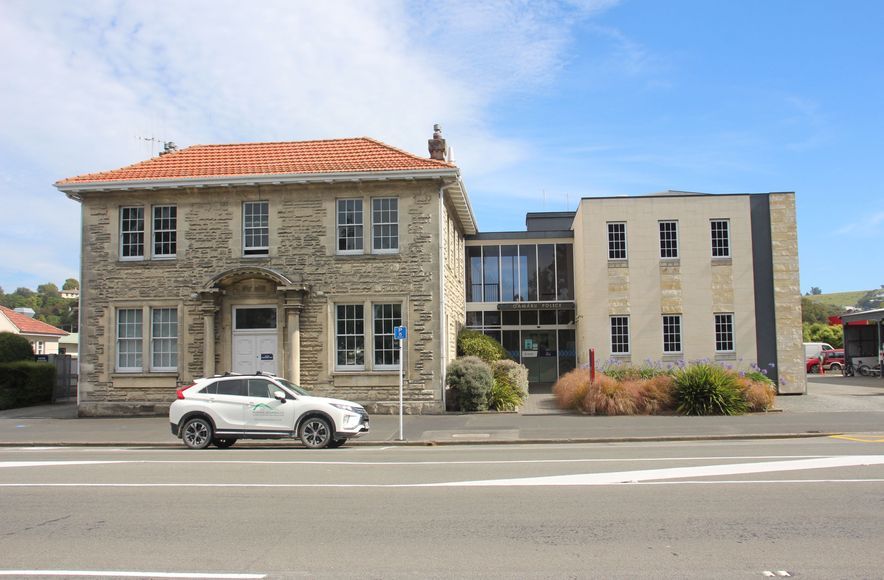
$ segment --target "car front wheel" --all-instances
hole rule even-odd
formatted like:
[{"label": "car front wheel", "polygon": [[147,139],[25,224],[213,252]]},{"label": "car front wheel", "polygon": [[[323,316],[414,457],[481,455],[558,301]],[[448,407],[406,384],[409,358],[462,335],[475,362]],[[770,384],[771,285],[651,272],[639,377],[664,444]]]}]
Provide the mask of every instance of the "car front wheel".
[{"label": "car front wheel", "polygon": [[811,374],[815,374],[819,373],[819,367],[818,365],[814,365],[810,367],[809,372]]},{"label": "car front wheel", "polygon": [[327,447],[333,440],[332,431],[329,423],[326,419],[319,417],[313,417],[308,419],[301,425],[300,432],[300,439],[304,446],[310,449],[318,449]]},{"label": "car front wheel", "polygon": [[194,418],[186,422],[183,428],[183,433],[182,438],[184,443],[188,448],[195,449],[205,449],[212,441],[212,426],[208,420],[201,418]]}]

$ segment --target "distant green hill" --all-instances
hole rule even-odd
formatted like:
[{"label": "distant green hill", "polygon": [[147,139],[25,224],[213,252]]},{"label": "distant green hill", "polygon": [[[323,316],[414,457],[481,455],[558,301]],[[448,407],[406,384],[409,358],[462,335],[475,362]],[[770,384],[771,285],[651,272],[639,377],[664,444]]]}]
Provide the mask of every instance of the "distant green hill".
[{"label": "distant green hill", "polygon": [[858,301],[870,291],[865,290],[860,291],[845,292],[831,293],[826,293],[817,295],[805,296],[811,300],[825,305],[841,307],[842,308],[855,306]]}]

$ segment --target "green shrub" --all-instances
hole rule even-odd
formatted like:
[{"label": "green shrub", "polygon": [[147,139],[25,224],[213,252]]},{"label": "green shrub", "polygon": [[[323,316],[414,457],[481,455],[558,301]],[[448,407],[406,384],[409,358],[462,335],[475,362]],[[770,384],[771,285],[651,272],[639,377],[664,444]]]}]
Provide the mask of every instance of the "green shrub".
[{"label": "green shrub", "polygon": [[500,360],[492,363],[493,384],[489,393],[489,408],[501,411],[514,411],[523,405],[528,395],[528,369],[524,366],[511,360]]},{"label": "green shrub", "polygon": [[56,378],[56,369],[53,364],[43,362],[19,361],[17,362],[0,363],[0,409],[8,409],[50,403]]},{"label": "green shrub", "polygon": [[457,353],[459,357],[477,357],[489,364],[495,361],[508,358],[507,352],[499,342],[492,338],[480,332],[468,329],[464,329],[459,333],[457,341]]},{"label": "green shrub", "polygon": [[0,332],[0,363],[4,363],[18,361],[33,361],[34,357],[34,353],[30,342],[24,337],[18,334],[7,332]]},{"label": "green shrub", "polygon": [[488,398],[493,382],[493,378],[490,366],[478,357],[469,356],[454,360],[449,364],[446,376],[446,384],[454,396],[452,401],[456,409],[464,412],[483,411],[488,410]]},{"label": "green shrub", "polygon": [[739,388],[736,374],[718,366],[706,363],[698,363],[676,371],[674,375],[675,385],[676,410],[681,414],[688,415],[736,415],[745,413],[748,407]]}]

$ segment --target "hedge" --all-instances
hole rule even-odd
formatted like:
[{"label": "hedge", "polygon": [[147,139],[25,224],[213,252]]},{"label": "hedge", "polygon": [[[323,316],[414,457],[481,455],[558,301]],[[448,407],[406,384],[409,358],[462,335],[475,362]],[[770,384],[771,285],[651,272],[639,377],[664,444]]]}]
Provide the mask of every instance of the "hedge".
[{"label": "hedge", "polygon": [[33,360],[34,354],[32,347],[28,339],[23,336],[9,332],[0,332],[0,363],[5,363],[19,361],[29,361]]},{"label": "hedge", "polygon": [[0,363],[0,410],[51,403],[52,395],[57,373],[55,365],[44,362],[19,361],[21,362]]}]

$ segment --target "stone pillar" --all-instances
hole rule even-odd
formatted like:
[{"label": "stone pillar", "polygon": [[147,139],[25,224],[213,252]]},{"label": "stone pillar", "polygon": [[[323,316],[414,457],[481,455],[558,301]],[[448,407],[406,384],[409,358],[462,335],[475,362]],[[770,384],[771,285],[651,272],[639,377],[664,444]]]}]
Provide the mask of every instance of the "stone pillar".
[{"label": "stone pillar", "polygon": [[289,379],[296,384],[300,384],[300,315],[302,308],[299,306],[286,307],[287,329],[287,341],[289,346],[288,357],[288,363]]},{"label": "stone pillar", "polygon": [[219,309],[216,302],[216,297],[220,294],[217,289],[200,292],[200,312],[203,318],[204,336],[203,357],[204,355],[203,374],[206,378],[215,375],[215,323],[216,315]]},{"label": "stone pillar", "polygon": [[288,349],[286,355],[286,378],[296,384],[300,384],[300,364],[301,360],[300,351],[300,316],[303,309],[304,298],[308,291],[307,286],[301,285],[297,286],[278,286],[278,291],[282,293],[284,300],[284,307],[286,315],[286,341]]}]

